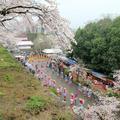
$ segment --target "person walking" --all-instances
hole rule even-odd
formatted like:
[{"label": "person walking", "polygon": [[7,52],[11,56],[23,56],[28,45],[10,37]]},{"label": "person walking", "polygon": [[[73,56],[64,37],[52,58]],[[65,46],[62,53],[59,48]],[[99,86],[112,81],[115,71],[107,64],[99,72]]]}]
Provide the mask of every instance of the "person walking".
[{"label": "person walking", "polygon": [[84,106],[84,99],[79,98],[79,104],[80,110],[83,110],[84,108],[83,104]]},{"label": "person walking", "polygon": [[70,98],[70,106],[73,107],[74,106],[75,98],[73,93],[71,93]]},{"label": "person walking", "polygon": [[67,90],[68,89],[64,88],[63,93],[63,97],[65,102],[66,102],[67,94]]}]

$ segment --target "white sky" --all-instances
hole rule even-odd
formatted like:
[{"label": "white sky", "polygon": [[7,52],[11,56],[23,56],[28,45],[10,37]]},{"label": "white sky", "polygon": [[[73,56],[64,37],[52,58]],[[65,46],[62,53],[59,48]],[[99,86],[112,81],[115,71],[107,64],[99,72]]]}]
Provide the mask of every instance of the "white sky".
[{"label": "white sky", "polygon": [[120,0],[57,0],[58,6],[58,8],[60,12],[61,16],[62,16],[69,20],[71,24],[72,29],[73,28],[76,28],[80,26],[83,26],[89,22],[97,19],[97,20],[105,16],[109,15],[113,16],[120,15]]}]

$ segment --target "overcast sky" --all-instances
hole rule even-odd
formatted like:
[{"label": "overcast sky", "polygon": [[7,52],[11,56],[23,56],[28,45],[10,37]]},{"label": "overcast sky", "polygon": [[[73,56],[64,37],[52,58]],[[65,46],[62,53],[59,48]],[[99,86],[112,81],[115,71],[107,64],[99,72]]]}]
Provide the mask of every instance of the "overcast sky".
[{"label": "overcast sky", "polygon": [[97,19],[97,20],[103,17],[103,16],[112,15],[110,16],[115,16],[120,15],[120,0],[57,0],[58,6],[58,8],[60,12],[61,16],[62,16],[69,20],[71,24],[72,29],[73,28],[76,28],[80,26],[84,26],[85,24],[89,22]]}]

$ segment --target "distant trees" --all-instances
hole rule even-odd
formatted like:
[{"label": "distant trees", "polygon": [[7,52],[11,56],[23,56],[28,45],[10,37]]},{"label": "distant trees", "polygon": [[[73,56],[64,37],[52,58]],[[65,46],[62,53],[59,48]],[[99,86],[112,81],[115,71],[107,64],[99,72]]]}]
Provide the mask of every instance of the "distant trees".
[{"label": "distant trees", "polygon": [[120,69],[120,17],[118,17],[114,19],[113,20],[109,18],[105,18],[97,22],[93,22],[86,25],[83,29],[79,28],[78,29],[76,32],[75,37],[76,43],[72,43],[72,46],[73,50],[72,54],[76,57],[83,60],[87,67],[97,70],[104,73],[109,74],[113,72],[113,70],[115,70]]}]

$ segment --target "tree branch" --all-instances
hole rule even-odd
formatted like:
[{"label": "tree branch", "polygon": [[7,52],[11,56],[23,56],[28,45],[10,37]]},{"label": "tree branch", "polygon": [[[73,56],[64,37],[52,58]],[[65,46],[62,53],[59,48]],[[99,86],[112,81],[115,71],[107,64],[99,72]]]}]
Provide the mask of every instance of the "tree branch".
[{"label": "tree branch", "polygon": [[[44,13],[48,12],[43,9],[35,6],[23,6],[19,5],[21,6],[16,6],[8,8],[5,8],[0,11],[0,14],[4,16],[6,16],[8,14],[13,13],[12,9],[13,10],[16,10],[16,9],[20,8],[25,9],[33,9],[38,10]],[[20,14],[24,14],[28,12],[30,10],[26,10],[25,12],[20,11],[22,12],[18,12],[16,11],[16,13]],[[15,13],[15,11],[14,12]]]},{"label": "tree branch", "polygon": [[6,21],[8,21],[14,19],[16,17],[12,17],[10,18],[4,19],[0,21],[2,23]]},{"label": "tree branch", "polygon": [[23,6],[19,5],[21,6],[16,6],[9,8],[6,9],[7,11],[19,8],[23,8],[26,9],[24,8],[29,9],[34,9],[38,10],[43,11],[43,9],[35,6]]},{"label": "tree branch", "polygon": [[104,120],[101,115],[97,112],[95,113],[99,116],[100,120]]}]

